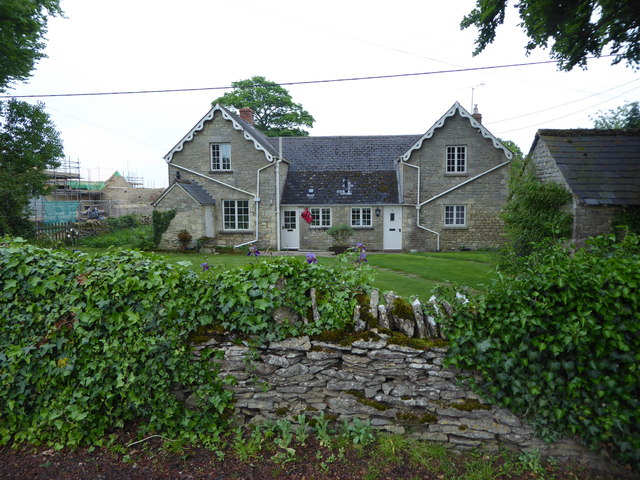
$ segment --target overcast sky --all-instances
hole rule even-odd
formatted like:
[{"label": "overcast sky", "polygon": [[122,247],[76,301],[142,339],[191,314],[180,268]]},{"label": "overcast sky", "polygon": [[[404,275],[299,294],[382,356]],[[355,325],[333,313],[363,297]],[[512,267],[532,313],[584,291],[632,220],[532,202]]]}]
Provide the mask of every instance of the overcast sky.
[{"label": "overcast sky", "polygon": [[[473,100],[483,115],[483,123],[495,136],[516,142],[526,154],[538,128],[592,128],[590,116],[640,98],[640,73],[622,65],[610,66],[611,58],[590,59],[587,70],[560,73],[554,63],[447,73],[436,72],[546,61],[550,58],[547,50],[538,50],[527,58],[523,49],[527,38],[518,26],[517,11],[510,7],[506,24],[498,29],[496,41],[477,57],[472,57],[476,29],[459,30],[460,20],[475,6],[475,0],[418,0],[374,1],[224,0],[60,0],[66,17],[50,19],[46,54],[28,83],[16,85],[9,93],[13,95],[32,95],[226,87],[232,82],[258,75],[279,83],[421,73],[403,77],[287,86],[293,98],[317,119],[311,135],[361,135],[418,134],[426,132],[457,100],[470,112]],[[31,102],[42,101],[62,136],[66,155],[81,164],[83,176],[93,180],[104,179],[116,171],[144,177],[145,186],[167,186],[167,166],[162,157],[210,110],[212,100],[227,91],[222,89],[191,92],[25,99]]]}]

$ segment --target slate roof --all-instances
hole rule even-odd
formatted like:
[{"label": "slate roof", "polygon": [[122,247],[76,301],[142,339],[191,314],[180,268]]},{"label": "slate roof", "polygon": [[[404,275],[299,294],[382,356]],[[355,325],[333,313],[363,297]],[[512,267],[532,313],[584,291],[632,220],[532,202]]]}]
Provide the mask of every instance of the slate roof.
[{"label": "slate roof", "polygon": [[[281,204],[302,205],[359,204],[367,205],[399,203],[398,184],[395,161],[403,154],[419,139],[421,135],[399,135],[395,136],[347,136],[307,137],[283,137],[283,157],[290,162],[289,172],[284,188]],[[278,144],[278,138],[270,138],[274,145]]]},{"label": "slate roof", "polygon": [[532,152],[540,138],[543,140],[572,191],[583,204],[590,205],[640,205],[640,130],[603,130],[589,129],[555,130],[543,129],[538,131],[532,149]]},{"label": "slate roof", "polygon": [[195,202],[201,205],[215,205],[215,199],[200,185],[189,180],[176,180],[163,191],[159,198],[152,203],[152,206],[157,206],[172,189],[176,188],[180,188],[186,192]]}]

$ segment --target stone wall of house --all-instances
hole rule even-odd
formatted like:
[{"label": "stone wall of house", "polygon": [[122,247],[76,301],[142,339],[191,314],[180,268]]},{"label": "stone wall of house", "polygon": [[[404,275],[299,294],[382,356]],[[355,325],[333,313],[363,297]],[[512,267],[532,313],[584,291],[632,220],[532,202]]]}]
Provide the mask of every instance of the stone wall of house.
[{"label": "stone wall of house", "polygon": [[192,236],[192,240],[185,246],[188,248],[193,247],[197,239],[205,235],[204,214],[201,207],[182,190],[178,188],[173,188],[170,198],[165,197],[157,207],[161,211],[173,209],[176,209],[176,215],[171,222],[167,230],[162,237],[158,247],[162,249],[179,249],[183,247],[178,239],[177,234],[183,229],[188,231]]},{"label": "stone wall of house", "polygon": [[[376,206],[372,204],[372,227],[353,227],[354,235],[348,240],[348,246],[352,246],[359,242],[365,244],[367,249],[371,251],[379,251],[383,249],[383,217],[376,217],[374,213]],[[326,233],[328,228],[313,227],[308,223],[300,218],[300,250],[326,250],[334,244],[334,239]],[[351,225],[351,205],[342,205],[336,206],[331,206],[332,226],[342,224]],[[300,206],[300,212],[305,206]]]},{"label": "stone wall of house", "polygon": [[[245,139],[242,133],[235,129],[230,121],[225,120],[218,110],[212,120],[206,122],[202,130],[195,132],[191,141],[184,143],[183,150],[176,152],[169,166],[169,177],[172,181],[179,170],[181,180],[190,180],[196,182],[209,192],[216,201],[214,212],[214,229],[218,245],[235,245],[256,240],[256,224],[255,220],[256,208],[259,209],[258,227],[259,231],[258,245],[262,248],[276,248],[276,232],[275,205],[276,199],[275,184],[275,167],[267,161],[264,152],[256,150],[253,141]],[[245,200],[249,201],[250,220],[248,229],[240,231],[225,231],[223,220],[223,204],[224,200]],[[228,143],[231,147],[231,171],[211,171],[211,143]],[[286,176],[287,165],[281,164],[281,189]],[[257,196],[261,201],[254,201]],[[191,173],[185,169],[195,172]]]},{"label": "stone wall of house", "polygon": [[584,245],[584,241],[589,237],[608,233],[611,231],[613,218],[617,212],[617,207],[611,206],[594,206],[588,207],[577,203],[574,207],[574,218],[572,240],[576,245],[580,246]]},{"label": "stone wall of house", "polygon": [[[408,205],[424,202],[508,160],[503,151],[495,147],[490,139],[484,138],[470,123],[468,119],[456,115],[447,119],[443,127],[436,129],[432,137],[424,141],[421,149],[412,153],[409,164],[420,167],[420,197],[417,193],[418,170],[408,165],[402,165],[403,202]],[[508,195],[507,179],[510,168],[506,165],[423,206],[420,211],[419,224],[440,234],[440,249],[446,250],[490,248],[498,246],[504,241],[503,224],[499,216]],[[403,218],[406,250],[436,250],[436,235],[417,226],[417,212],[415,208],[406,208]],[[467,156],[467,172],[463,174],[447,174],[446,172],[446,146],[466,146]],[[444,209],[446,205],[466,205],[467,223],[465,227],[448,228],[444,226]]]},{"label": "stone wall of house", "polygon": [[220,375],[233,375],[238,382],[230,388],[235,392],[235,415],[239,423],[262,421],[268,418],[287,417],[293,419],[299,414],[313,416],[323,412],[327,417],[339,420],[365,418],[382,431],[411,435],[421,439],[448,443],[460,450],[482,446],[491,450],[504,446],[524,451],[537,451],[542,454],[601,462],[599,457],[570,439],[565,439],[547,444],[535,436],[533,428],[519,417],[505,409],[490,405],[473,392],[460,372],[443,366],[447,348],[416,349],[392,343],[385,332],[343,345],[301,337],[271,343],[267,346],[253,347],[235,342],[213,339],[195,347],[196,356],[205,348],[224,352]]},{"label": "stone wall of house", "polygon": [[542,182],[554,182],[560,184],[569,190],[569,187],[564,178],[547,147],[543,140],[539,139],[531,155],[531,159],[537,176]]}]

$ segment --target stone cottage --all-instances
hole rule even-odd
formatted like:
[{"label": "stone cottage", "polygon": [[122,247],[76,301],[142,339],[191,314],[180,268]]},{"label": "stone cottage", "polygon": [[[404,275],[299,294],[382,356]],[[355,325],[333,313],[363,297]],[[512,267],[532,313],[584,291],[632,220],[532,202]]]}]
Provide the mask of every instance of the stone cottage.
[{"label": "stone cottage", "polygon": [[253,244],[274,250],[326,250],[333,242],[326,233],[327,228],[340,224],[349,225],[356,231],[352,241],[365,243],[370,250],[388,251],[477,249],[497,246],[502,240],[502,224],[498,215],[507,197],[507,175],[512,153],[482,125],[480,113],[469,114],[457,101],[426,133],[417,135],[297,137],[269,138],[253,127],[253,111],[242,108],[238,115],[221,105],[215,105],[166,155],[170,185],[153,204],[157,210],[177,209],[177,214],[162,239],[161,247],[178,248],[177,232],[185,228],[196,239],[205,236],[210,244],[238,246]]}]

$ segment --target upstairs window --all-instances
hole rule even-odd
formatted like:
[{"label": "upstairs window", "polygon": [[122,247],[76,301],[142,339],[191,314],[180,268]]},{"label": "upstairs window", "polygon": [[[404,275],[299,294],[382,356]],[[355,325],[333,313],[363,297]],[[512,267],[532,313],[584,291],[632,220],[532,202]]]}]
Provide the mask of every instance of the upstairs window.
[{"label": "upstairs window", "polygon": [[372,222],[371,207],[353,207],[351,210],[351,227],[368,227],[372,226]]},{"label": "upstairs window", "polygon": [[311,227],[331,227],[331,208],[310,208],[310,212],[313,217],[313,219],[311,223]]},{"label": "upstairs window", "polygon": [[223,202],[224,230],[245,230],[249,229],[249,202],[246,200],[224,200]]},{"label": "upstairs window", "polygon": [[466,173],[466,146],[446,146],[446,173]]},{"label": "upstairs window", "polygon": [[466,227],[466,205],[445,205],[444,219],[444,223],[446,227]]},{"label": "upstairs window", "polygon": [[231,148],[230,144],[224,143],[212,143],[211,146],[211,170],[214,171],[227,170],[231,170],[231,160],[230,156]]}]

